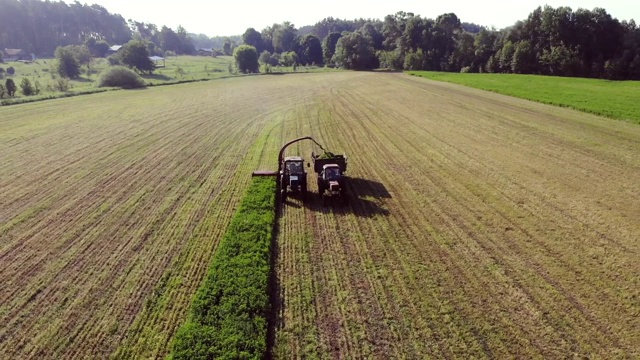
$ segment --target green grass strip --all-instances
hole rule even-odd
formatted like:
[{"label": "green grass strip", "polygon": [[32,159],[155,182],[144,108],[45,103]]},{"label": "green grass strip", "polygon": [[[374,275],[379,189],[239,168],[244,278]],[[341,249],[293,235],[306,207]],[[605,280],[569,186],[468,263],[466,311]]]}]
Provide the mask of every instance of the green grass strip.
[{"label": "green grass strip", "polygon": [[596,79],[558,77],[531,75],[501,74],[450,73],[419,71],[409,71],[408,74],[422,77],[433,80],[454,83],[548,104],[576,109],[581,111],[640,124],[640,107],[637,102],[640,97],[640,81],[612,81]]},{"label": "green grass strip", "polygon": [[173,346],[172,359],[261,359],[265,357],[267,349],[267,321],[270,310],[268,289],[271,266],[271,248],[275,218],[275,199],[276,185],[274,179],[257,177],[253,179],[248,191],[243,200],[214,256],[206,279],[197,292],[193,301],[188,321],[178,330]]}]

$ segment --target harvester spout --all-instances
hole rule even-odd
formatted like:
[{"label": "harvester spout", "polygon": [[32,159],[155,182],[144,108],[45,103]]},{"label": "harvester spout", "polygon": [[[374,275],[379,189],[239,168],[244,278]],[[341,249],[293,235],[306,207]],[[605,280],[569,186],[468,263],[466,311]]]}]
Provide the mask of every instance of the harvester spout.
[{"label": "harvester spout", "polygon": [[288,142],[282,147],[279,153],[278,160],[278,170],[276,171],[260,170],[252,172],[252,176],[274,176],[278,177],[278,183],[280,183],[280,179],[279,177],[283,160],[284,153],[287,147],[297,142],[304,140],[310,140],[312,141],[323,150],[325,149],[316,140],[309,136],[305,136],[307,137],[302,137]]}]

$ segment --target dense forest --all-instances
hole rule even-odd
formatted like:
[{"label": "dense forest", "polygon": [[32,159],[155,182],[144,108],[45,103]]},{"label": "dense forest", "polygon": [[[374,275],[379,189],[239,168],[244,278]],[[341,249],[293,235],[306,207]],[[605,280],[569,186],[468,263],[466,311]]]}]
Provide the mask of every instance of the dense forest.
[{"label": "dense forest", "polygon": [[[536,8],[526,20],[516,22],[513,26],[500,30],[490,29],[474,24],[464,23],[453,13],[440,15],[435,20],[402,11],[381,20],[346,20],[326,18],[319,22],[305,35],[299,36],[291,23],[277,24],[260,31],[248,29],[243,36],[244,42],[257,48],[258,52],[266,51],[278,53],[294,51],[302,63],[311,62],[331,64],[351,69],[370,69],[378,67],[411,70],[532,74],[589,77],[613,79],[640,79],[640,29],[633,20],[620,22],[601,8],[591,10],[544,6]],[[311,59],[308,54],[316,54],[321,51],[324,56],[314,55]]]},{"label": "dense forest", "polygon": [[409,12],[399,12],[382,19],[359,19],[349,20],[326,18],[313,25],[297,28],[291,23],[275,24],[259,31],[249,28],[242,36],[216,37],[189,33],[182,26],[175,30],[168,27],[126,19],[98,5],[31,0],[0,0],[0,49],[19,48],[42,57],[52,56],[58,46],[87,44],[95,49],[97,44],[121,45],[131,40],[144,40],[151,54],[195,54],[199,48],[218,49],[217,53],[231,55],[236,47],[244,43],[255,47],[263,63],[275,65],[306,64],[322,64],[360,70],[382,67],[396,69],[426,70],[460,72],[514,73],[589,77],[613,79],[640,79],[640,30],[634,21],[618,21],[601,8],[573,10],[567,7],[538,7],[525,19],[508,28],[497,30],[463,22],[453,13],[441,15],[432,20]]}]

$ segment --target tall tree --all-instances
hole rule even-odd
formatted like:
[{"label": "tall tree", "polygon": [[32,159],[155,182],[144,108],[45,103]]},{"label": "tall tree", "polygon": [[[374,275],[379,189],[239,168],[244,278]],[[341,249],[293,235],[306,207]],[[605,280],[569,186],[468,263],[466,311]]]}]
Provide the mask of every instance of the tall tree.
[{"label": "tall tree", "polygon": [[475,37],[474,42],[474,55],[473,68],[481,73],[484,70],[486,65],[489,60],[495,53],[494,45],[497,36],[495,31],[490,31],[486,29],[482,29]]},{"label": "tall tree", "polygon": [[298,54],[298,61],[302,64],[319,64],[323,63],[323,52],[321,43],[319,39],[314,35],[305,35],[298,40],[298,44],[296,53]]},{"label": "tall tree", "polygon": [[472,68],[475,56],[474,39],[473,35],[467,32],[463,32],[457,36],[456,47],[449,61],[450,65],[450,71],[459,71],[467,67],[467,71],[476,71]]},{"label": "tall tree", "polygon": [[185,28],[179,25],[177,29],[177,36],[180,42],[180,46],[179,53],[182,54],[194,54],[196,50],[191,37],[188,34]]},{"label": "tall tree", "polygon": [[273,34],[274,30],[272,26],[266,26],[261,32],[262,41],[264,46],[264,49],[272,53],[274,52],[273,41]]},{"label": "tall tree", "polygon": [[342,34],[337,32],[332,32],[323,39],[322,46],[324,62],[327,63],[331,63],[333,58],[338,40],[342,37]]},{"label": "tall tree", "polygon": [[155,70],[155,66],[152,60],[150,59],[146,44],[141,41],[130,41],[122,47],[120,55],[122,63],[130,68],[133,68],[140,72],[144,72],[151,73]]},{"label": "tall tree", "polygon": [[181,43],[180,39],[176,33],[171,29],[166,26],[162,26],[160,33],[160,40],[161,46],[164,51],[171,51],[177,54],[181,53]]},{"label": "tall tree", "polygon": [[57,71],[60,76],[66,78],[77,78],[80,74],[80,64],[73,51],[70,47],[58,47],[55,52],[55,56],[57,60]]},{"label": "tall tree", "polygon": [[345,32],[353,32],[362,26],[363,21],[351,20],[347,20],[339,19],[331,17],[327,17],[316,23],[313,27],[312,34],[316,35],[318,38],[323,39],[331,33],[334,32],[340,33]]},{"label": "tall tree", "polygon": [[436,68],[433,70],[442,70],[449,71],[460,70],[451,68],[449,60],[456,48],[456,43],[458,35],[462,32],[461,23],[458,17],[452,13],[448,13],[436,17],[433,41],[435,44],[433,50],[434,54],[433,65]]},{"label": "tall tree", "polygon": [[297,31],[294,25],[289,22],[285,22],[281,24],[276,24],[272,27],[273,31],[273,35],[272,41],[275,52],[287,52],[293,50],[295,43],[296,35]]},{"label": "tall tree", "polygon": [[335,53],[333,57],[333,62],[346,69],[360,70],[373,69],[378,65],[373,44],[359,32],[345,34],[338,40]]},{"label": "tall tree", "polygon": [[259,72],[258,54],[255,47],[248,45],[241,45],[234,49],[234,54],[233,54],[238,70],[244,73],[250,73]]},{"label": "tall tree", "polygon": [[[382,50],[383,46],[384,38],[379,28],[375,24],[371,22],[367,22],[358,30],[363,36],[369,39],[373,46],[375,50]],[[380,28],[383,25],[379,24]]]},{"label": "tall tree", "polygon": [[230,40],[228,39],[226,40],[225,41],[223,47],[223,51],[225,55],[231,55],[233,50],[232,44]]},{"label": "tall tree", "polygon": [[527,40],[523,40],[516,43],[514,52],[511,63],[511,72],[519,74],[531,74],[534,70],[532,65],[535,61],[535,56],[532,52],[532,48],[530,42]]},{"label": "tall tree", "polygon": [[251,46],[255,47],[258,52],[261,53],[265,50],[263,39],[261,33],[257,31],[253,28],[248,28],[242,36],[243,43]]},{"label": "tall tree", "polygon": [[408,13],[400,11],[393,15],[387,15],[384,19],[382,27],[382,33],[384,37],[383,45],[386,50],[395,50],[398,46],[397,42],[403,34],[405,30],[407,19],[415,15],[412,13]]},{"label": "tall tree", "polygon": [[5,84],[5,89],[9,97],[14,97],[17,90],[17,86],[15,84],[14,80],[9,78],[10,79],[6,79]]}]

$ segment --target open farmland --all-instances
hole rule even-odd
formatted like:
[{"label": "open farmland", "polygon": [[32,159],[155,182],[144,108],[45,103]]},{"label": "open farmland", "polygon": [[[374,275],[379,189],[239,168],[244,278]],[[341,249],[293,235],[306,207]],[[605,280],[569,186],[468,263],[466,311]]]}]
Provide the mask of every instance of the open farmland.
[{"label": "open farmland", "polygon": [[409,74],[434,80],[454,83],[553,105],[557,105],[608,117],[640,124],[640,109],[637,105],[637,100],[640,96],[640,81],[612,81],[600,79],[532,75],[506,74],[450,73],[422,71],[410,71]]},{"label": "open farmland", "polygon": [[303,208],[299,202],[286,207],[280,225],[278,269],[282,304],[276,351],[281,357],[416,358],[486,357],[549,358],[573,356],[632,357],[640,356],[640,221],[640,130],[638,126],[453,85],[397,75],[352,75],[348,83],[336,82],[299,107],[296,126],[285,127],[286,139],[307,133],[319,136],[332,151],[350,154],[351,193],[356,197],[348,208],[321,208],[317,202]]},{"label": "open farmland", "polygon": [[[278,301],[273,353],[280,358],[376,358],[565,357],[578,356],[634,358],[640,356],[640,221],[640,126],[402,74],[341,73],[251,77],[133,91],[121,91],[0,109],[0,278],[0,352],[8,357],[93,358],[99,356],[161,358],[168,353],[173,335],[186,318],[191,299],[205,275],[212,256],[256,168],[275,169],[278,147],[289,139],[310,134],[332,151],[349,155],[350,204],[323,207],[320,201],[290,199],[279,220],[276,272]],[[310,158],[312,144],[300,143],[287,152]],[[317,191],[312,176],[309,189]]]}]

